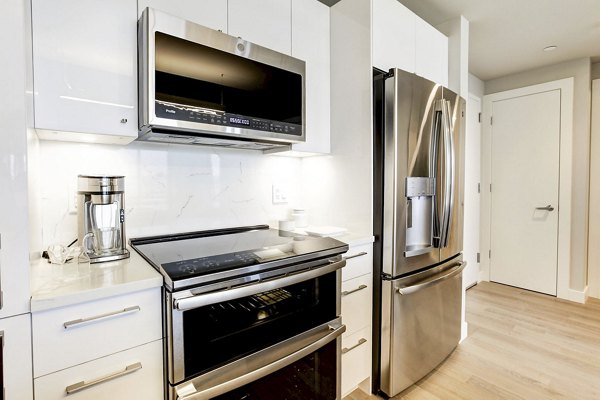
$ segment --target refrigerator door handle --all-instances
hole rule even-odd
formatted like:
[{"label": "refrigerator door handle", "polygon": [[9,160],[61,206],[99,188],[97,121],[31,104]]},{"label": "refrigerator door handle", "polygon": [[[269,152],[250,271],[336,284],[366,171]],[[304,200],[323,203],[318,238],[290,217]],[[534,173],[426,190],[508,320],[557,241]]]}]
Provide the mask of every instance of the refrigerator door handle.
[{"label": "refrigerator door handle", "polygon": [[408,295],[429,287],[460,274],[467,265],[467,261],[462,261],[458,263],[446,273],[440,276],[436,276],[428,278],[409,286],[405,287],[397,287],[396,290],[400,295]]},{"label": "refrigerator door handle", "polygon": [[[430,149],[430,158],[429,171],[430,177],[437,181],[439,179],[437,174],[438,170],[438,164],[440,157],[439,142],[444,140],[440,138],[443,127],[443,119],[442,110],[439,109],[441,101],[436,101],[434,110],[432,128],[432,137]],[[432,235],[434,247],[441,247],[441,241],[443,229],[443,212],[438,205],[438,201],[434,199],[433,208],[433,220]],[[436,197],[441,195],[441,193],[436,193]]]},{"label": "refrigerator door handle", "polygon": [[450,102],[446,100],[442,100],[442,124],[443,134],[444,156],[444,182],[443,205],[443,210],[440,239],[440,248],[446,247],[448,243],[449,232],[451,223],[451,218],[454,204],[453,197],[455,171],[454,170],[454,154],[453,129],[450,114]]}]

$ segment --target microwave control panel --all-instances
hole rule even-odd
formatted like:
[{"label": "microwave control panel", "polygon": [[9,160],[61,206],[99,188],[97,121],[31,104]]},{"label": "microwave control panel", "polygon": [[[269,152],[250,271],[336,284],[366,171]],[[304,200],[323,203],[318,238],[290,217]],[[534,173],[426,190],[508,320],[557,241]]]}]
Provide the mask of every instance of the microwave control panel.
[{"label": "microwave control panel", "polygon": [[155,103],[155,111],[156,117],[168,119],[200,123],[232,127],[287,134],[295,136],[302,136],[302,125],[296,124],[250,117],[191,106],[187,106],[173,103],[165,102],[157,100]]}]

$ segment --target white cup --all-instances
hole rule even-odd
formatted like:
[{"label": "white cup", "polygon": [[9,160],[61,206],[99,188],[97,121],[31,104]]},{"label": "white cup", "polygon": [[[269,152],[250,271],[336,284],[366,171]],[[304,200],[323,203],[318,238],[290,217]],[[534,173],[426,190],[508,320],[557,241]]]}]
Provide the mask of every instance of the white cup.
[{"label": "white cup", "polygon": [[288,231],[293,231],[295,228],[295,224],[293,220],[279,220],[278,223],[279,230]]}]

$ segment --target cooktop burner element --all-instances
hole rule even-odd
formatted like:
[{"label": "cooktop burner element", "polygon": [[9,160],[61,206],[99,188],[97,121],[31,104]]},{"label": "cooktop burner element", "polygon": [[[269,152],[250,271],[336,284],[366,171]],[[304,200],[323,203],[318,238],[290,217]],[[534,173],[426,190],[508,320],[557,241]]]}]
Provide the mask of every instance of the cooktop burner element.
[{"label": "cooktop burner element", "polygon": [[271,229],[265,225],[206,231],[202,231],[170,235],[131,239],[131,246],[163,275],[167,289],[172,290],[250,274],[297,263],[339,254],[347,250],[346,244],[332,238],[324,237],[312,237]]}]

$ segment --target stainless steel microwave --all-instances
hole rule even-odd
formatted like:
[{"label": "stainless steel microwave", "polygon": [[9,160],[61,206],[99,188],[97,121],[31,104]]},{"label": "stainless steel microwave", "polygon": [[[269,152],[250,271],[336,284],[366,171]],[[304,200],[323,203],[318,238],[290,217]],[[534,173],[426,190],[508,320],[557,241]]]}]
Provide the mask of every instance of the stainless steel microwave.
[{"label": "stainless steel microwave", "polygon": [[139,103],[139,140],[174,143],[207,145],[265,150],[287,148],[293,143],[305,141],[305,62],[255,44],[155,10],[147,7],[138,24]]}]

